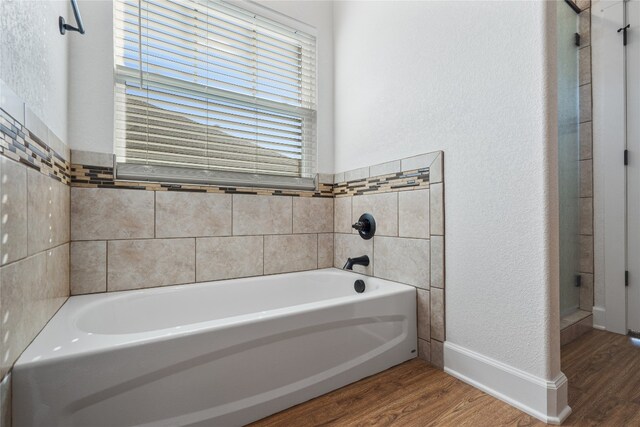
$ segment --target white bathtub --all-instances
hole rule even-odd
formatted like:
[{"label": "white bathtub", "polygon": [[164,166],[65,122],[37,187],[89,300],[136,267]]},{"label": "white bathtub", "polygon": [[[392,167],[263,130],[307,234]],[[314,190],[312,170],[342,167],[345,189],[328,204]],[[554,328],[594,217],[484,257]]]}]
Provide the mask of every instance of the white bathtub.
[{"label": "white bathtub", "polygon": [[[115,293],[71,297],[18,360],[13,371],[14,427],[41,426],[45,427],[203,426],[233,426],[246,424],[378,372],[416,356],[416,302],[414,287],[333,269]],[[353,284],[356,279],[363,279],[367,285],[364,293],[355,293]]]}]

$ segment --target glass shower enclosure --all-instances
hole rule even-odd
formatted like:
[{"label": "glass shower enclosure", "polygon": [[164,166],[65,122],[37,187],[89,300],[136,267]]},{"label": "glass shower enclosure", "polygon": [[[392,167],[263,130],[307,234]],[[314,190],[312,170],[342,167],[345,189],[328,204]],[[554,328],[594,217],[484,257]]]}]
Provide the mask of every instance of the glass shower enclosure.
[{"label": "glass shower enclosure", "polygon": [[557,19],[558,95],[558,166],[560,246],[560,304],[561,316],[566,316],[579,308],[580,291],[578,275],[579,269],[579,220],[580,216],[579,195],[580,182],[579,165],[579,95],[578,50],[575,36],[578,31],[578,15],[565,1],[557,1]]}]

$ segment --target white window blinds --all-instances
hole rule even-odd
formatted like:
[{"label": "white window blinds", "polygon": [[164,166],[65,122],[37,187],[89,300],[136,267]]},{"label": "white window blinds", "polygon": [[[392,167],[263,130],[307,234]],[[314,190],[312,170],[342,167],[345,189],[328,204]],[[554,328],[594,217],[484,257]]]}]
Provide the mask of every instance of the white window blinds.
[{"label": "white window blinds", "polygon": [[225,2],[212,0],[116,0],[115,5],[115,138],[118,178],[129,179],[303,188],[312,187],[316,171],[316,60],[315,37]]}]

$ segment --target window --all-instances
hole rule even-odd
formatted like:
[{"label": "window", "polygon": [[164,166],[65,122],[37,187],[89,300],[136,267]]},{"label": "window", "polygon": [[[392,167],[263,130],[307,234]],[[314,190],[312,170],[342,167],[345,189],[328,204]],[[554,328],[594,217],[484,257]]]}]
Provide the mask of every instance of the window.
[{"label": "window", "polygon": [[298,188],[313,188],[316,170],[316,76],[315,37],[311,35],[226,2],[210,0],[116,0],[115,5],[115,140],[118,178],[127,179]]}]

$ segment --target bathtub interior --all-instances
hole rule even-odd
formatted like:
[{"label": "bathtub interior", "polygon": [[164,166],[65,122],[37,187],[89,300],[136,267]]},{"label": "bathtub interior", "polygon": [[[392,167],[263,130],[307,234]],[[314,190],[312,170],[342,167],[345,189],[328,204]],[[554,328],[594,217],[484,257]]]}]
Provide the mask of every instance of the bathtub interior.
[{"label": "bathtub interior", "polygon": [[324,301],[357,295],[353,287],[353,282],[358,279],[364,279],[367,287],[361,298],[379,290],[384,281],[351,273],[343,273],[333,268],[299,273],[282,274],[260,278],[248,278],[170,287],[161,289],[117,292],[106,297],[84,296],[73,298],[70,304],[80,303],[84,306],[77,314],[76,326],[83,332],[98,334],[127,334],[172,328],[178,330],[187,325],[232,318],[249,314],[266,314],[275,310],[310,304],[320,304]]},{"label": "bathtub interior", "polygon": [[[152,341],[162,341],[211,329],[219,330],[233,328],[238,324],[248,324],[286,316],[296,312],[322,311],[327,305],[348,305],[370,299],[382,299],[389,295],[410,292],[415,301],[415,288],[385,280],[334,269],[324,269],[311,271],[158,288],[71,297],[21,356],[17,363],[25,365],[63,358],[73,358],[80,354],[109,351],[112,347],[133,346]],[[365,293],[357,293],[354,289],[354,282],[358,279],[366,281]]]}]

